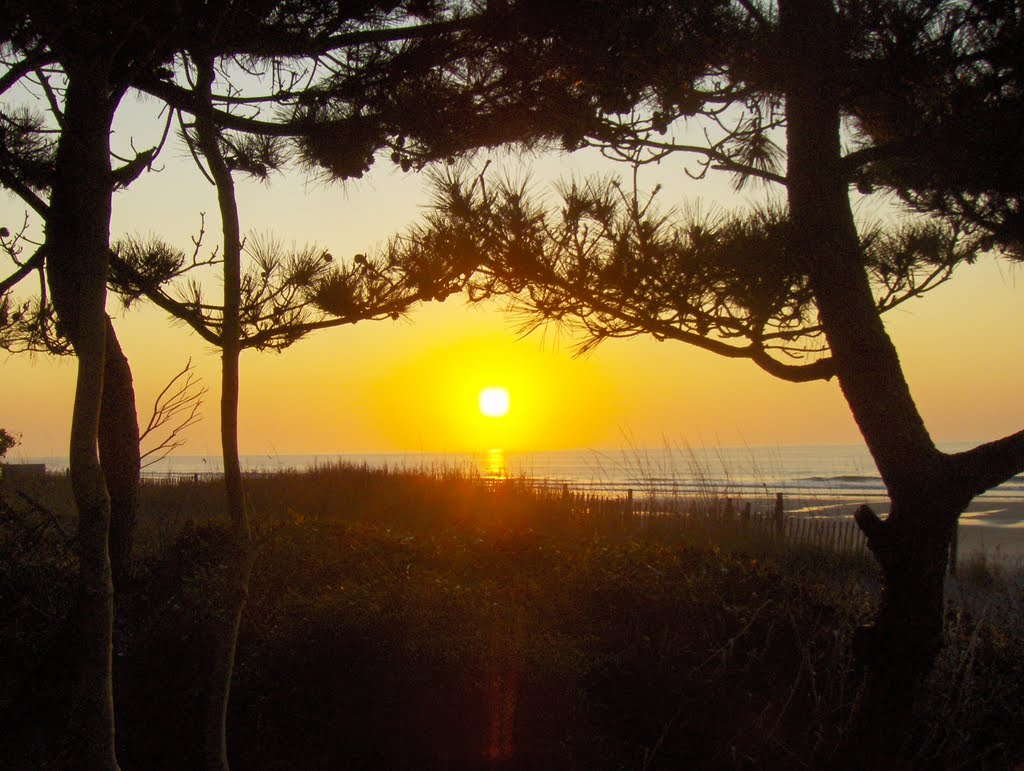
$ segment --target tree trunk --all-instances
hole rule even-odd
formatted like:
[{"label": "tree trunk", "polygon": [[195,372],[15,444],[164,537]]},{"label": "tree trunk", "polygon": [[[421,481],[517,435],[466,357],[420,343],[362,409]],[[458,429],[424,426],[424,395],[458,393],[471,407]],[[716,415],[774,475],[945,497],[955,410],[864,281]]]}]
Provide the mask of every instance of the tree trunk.
[{"label": "tree trunk", "polygon": [[239,363],[241,348],[240,305],[241,295],[241,237],[236,198],[230,171],[220,151],[212,118],[212,103],[210,95],[214,75],[213,60],[197,61],[197,92],[205,95],[204,109],[196,113],[196,124],[200,147],[216,184],[222,224],[224,267],[223,317],[221,339],[222,361],[221,432],[227,506],[233,537],[233,544],[222,613],[214,636],[213,665],[205,731],[205,758],[208,771],[229,771],[226,732],[229,697],[241,617],[244,610],[254,557],[239,459],[238,436]]},{"label": "tree trunk", "polygon": [[106,352],[102,401],[99,428],[99,456],[110,498],[111,518],[109,537],[109,549],[113,581],[116,589],[121,589],[130,575],[140,473],[140,453],[138,420],[132,374],[128,361],[120,347],[111,319],[106,317]]},{"label": "tree trunk", "polygon": [[[227,750],[227,721],[229,700],[240,625],[245,606],[254,558],[241,473],[237,439],[237,413],[239,390],[239,353],[236,335],[235,346],[224,346],[222,362],[221,434],[224,463],[227,508],[231,522],[232,544],[228,557],[228,568],[212,635],[211,670],[204,735],[204,755],[208,771],[228,771],[229,765]],[[225,247],[225,299],[227,294],[230,250]]]},{"label": "tree trunk", "polygon": [[949,459],[935,448],[909,390],[895,349],[880,318],[863,261],[849,198],[848,185],[841,168],[840,119],[837,77],[843,66],[830,0],[782,0],[779,10],[783,36],[790,48],[786,101],[789,204],[796,252],[806,263],[821,320],[836,366],[839,384],[890,494],[891,514],[884,523],[864,506],[856,517],[882,569],[885,592],[873,627],[858,634],[856,652],[869,668],[872,685],[866,708],[874,717],[860,739],[861,751],[891,753],[899,740],[901,722],[908,715],[916,689],[930,669],[941,644],[943,608],[943,577],[950,538],[958,516],[971,500],[949,483]]},{"label": "tree trunk", "polygon": [[219,605],[212,619],[211,631],[210,672],[206,702],[206,714],[203,727],[203,753],[207,771],[229,771],[227,743],[227,725],[229,701],[240,626],[247,599],[248,587],[254,561],[254,552],[250,542],[234,533],[230,549],[226,555],[226,570],[221,591],[214,600]]},{"label": "tree trunk", "polygon": [[56,172],[45,236],[50,247],[47,267],[54,305],[63,331],[73,345],[78,361],[78,368],[69,453],[71,481],[78,514],[80,647],[78,681],[71,706],[69,741],[76,766],[85,769],[116,769],[112,676],[113,591],[108,548],[110,502],[98,456],[97,439],[103,389],[106,339],[105,308],[111,198],[109,135],[114,102],[102,62],[90,61],[86,66],[68,67],[64,122],[56,158]]}]

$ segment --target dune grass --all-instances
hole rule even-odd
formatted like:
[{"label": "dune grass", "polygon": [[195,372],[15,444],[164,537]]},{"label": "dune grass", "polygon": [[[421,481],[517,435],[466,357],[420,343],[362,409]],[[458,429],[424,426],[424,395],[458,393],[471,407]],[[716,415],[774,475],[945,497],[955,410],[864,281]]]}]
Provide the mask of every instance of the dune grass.
[{"label": "dune grass", "polygon": [[[877,586],[870,560],[781,544],[706,518],[676,518],[674,527],[631,527],[621,516],[575,511],[558,491],[540,492],[514,480],[496,485],[454,474],[402,473],[336,466],[250,478],[246,483],[260,547],[242,629],[231,702],[229,743],[234,769],[709,768],[829,768],[859,703],[862,675],[849,653],[852,630],[870,616]],[[226,547],[218,481],[146,483],[142,498],[134,582],[118,599],[115,665],[120,761],[125,769],[196,769],[205,679],[207,625],[216,615]],[[984,587],[966,582],[950,596],[949,639],[901,758],[880,759],[879,768],[1009,768],[1024,758],[1024,629],[1018,585],[989,573]],[[22,526],[47,519],[11,505],[4,525],[0,642],[0,735],[7,737],[8,767],[46,768],[66,684],[55,675],[72,646],[60,633],[71,602],[75,561],[59,528],[47,524],[29,549]],[[59,477],[33,493],[59,519],[70,516]]]}]

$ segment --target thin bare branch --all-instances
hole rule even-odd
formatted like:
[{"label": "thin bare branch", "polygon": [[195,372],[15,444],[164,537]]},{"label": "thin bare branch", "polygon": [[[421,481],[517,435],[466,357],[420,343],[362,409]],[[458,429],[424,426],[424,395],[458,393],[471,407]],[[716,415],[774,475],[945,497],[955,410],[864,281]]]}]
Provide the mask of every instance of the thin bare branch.
[{"label": "thin bare branch", "polygon": [[[182,433],[202,419],[200,411],[204,397],[208,390],[197,378],[190,358],[182,370],[173,377],[155,398],[150,419],[144,429],[140,433],[140,445],[150,438],[160,433],[164,434],[158,443],[140,454],[141,467],[145,468],[154,464],[185,443]],[[169,426],[166,432],[161,431]]]},{"label": "thin bare branch", "polygon": [[64,123],[64,116],[57,98],[46,74],[42,69],[36,69],[35,74],[36,78],[42,89],[51,112],[58,125],[63,129]]}]

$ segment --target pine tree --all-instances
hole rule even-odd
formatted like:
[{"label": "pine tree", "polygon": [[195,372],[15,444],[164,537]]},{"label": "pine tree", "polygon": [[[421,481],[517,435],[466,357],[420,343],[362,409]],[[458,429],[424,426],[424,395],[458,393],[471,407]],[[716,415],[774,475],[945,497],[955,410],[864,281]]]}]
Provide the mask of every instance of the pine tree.
[{"label": "pine tree", "polygon": [[[438,176],[436,211],[405,242],[409,261],[428,265],[440,255],[477,268],[470,296],[512,295],[536,322],[575,323],[587,336],[586,347],[610,338],[643,334],[682,341],[725,356],[748,359],[772,375],[795,382],[836,379],[890,494],[891,510],[884,522],[864,505],[856,517],[883,572],[885,590],[874,624],[856,635],[856,651],[873,673],[858,749],[884,752],[898,745],[900,726],[942,643],[943,579],[956,520],[973,498],[1024,470],[1024,431],[951,456],[937,449],[917,408],[882,320],[882,313],[940,283],[985,248],[1000,244],[1014,257],[1021,176],[1005,172],[1019,155],[1018,58],[1019,13],[1003,4],[885,0],[845,3],[817,0],[683,2],[568,4],[545,15],[528,2],[507,7],[517,38],[495,42],[488,61],[507,78],[547,83],[566,106],[528,138],[559,138],[565,147],[592,146],[633,166],[690,157],[693,177],[719,169],[733,174],[739,187],[753,179],[783,190],[787,206],[719,220],[673,221],[640,195],[606,183],[564,184],[556,209],[534,201],[526,188],[467,171]],[[851,186],[894,188],[919,210],[940,216],[898,229],[859,229],[853,215]],[[950,150],[979,115],[991,116],[976,142]],[[903,114],[921,108],[924,116],[904,122]],[[956,113],[961,101],[973,105],[967,117]],[[514,126],[507,138],[523,141]]]}]

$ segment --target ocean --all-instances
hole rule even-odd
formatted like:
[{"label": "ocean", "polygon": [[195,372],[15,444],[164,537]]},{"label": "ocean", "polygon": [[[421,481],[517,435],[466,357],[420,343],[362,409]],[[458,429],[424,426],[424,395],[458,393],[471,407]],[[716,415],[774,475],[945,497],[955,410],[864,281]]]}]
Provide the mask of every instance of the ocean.
[{"label": "ocean", "polygon": [[[865,446],[858,445],[633,448],[537,452],[508,452],[498,449],[474,453],[418,453],[247,455],[241,458],[243,471],[257,473],[304,469],[340,463],[382,468],[436,472],[454,471],[490,479],[523,478],[540,484],[561,485],[608,494],[672,495],[703,494],[741,498],[773,498],[777,492],[792,498],[858,502],[885,501],[885,489]],[[172,455],[144,469],[146,477],[222,474],[223,462],[221,456]],[[1024,475],[1019,475],[978,499],[1024,504]],[[67,469],[67,458],[12,458],[16,462],[45,463],[50,470]],[[940,445],[945,452],[958,452],[971,448],[970,442]]]}]

